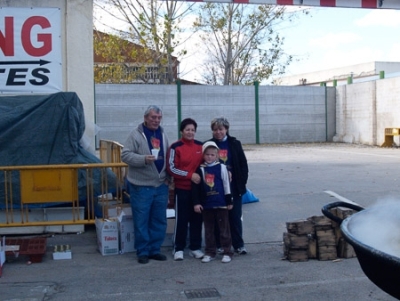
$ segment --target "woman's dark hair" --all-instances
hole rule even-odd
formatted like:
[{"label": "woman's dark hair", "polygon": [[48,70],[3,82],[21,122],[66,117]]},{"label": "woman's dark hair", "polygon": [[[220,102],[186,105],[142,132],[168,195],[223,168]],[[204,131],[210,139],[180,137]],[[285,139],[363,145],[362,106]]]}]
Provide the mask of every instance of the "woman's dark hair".
[{"label": "woman's dark hair", "polygon": [[180,131],[182,132],[185,128],[186,126],[191,124],[194,125],[195,131],[197,130],[197,124],[195,120],[191,118],[187,118],[183,120],[182,120],[180,124]]}]

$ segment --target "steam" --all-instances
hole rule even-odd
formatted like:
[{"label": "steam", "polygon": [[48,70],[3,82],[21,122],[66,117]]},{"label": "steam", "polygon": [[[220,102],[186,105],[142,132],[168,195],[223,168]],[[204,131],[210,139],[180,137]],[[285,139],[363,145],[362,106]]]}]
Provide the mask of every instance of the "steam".
[{"label": "steam", "polygon": [[388,198],[382,200],[351,217],[348,225],[348,229],[355,239],[373,248],[393,256],[400,257],[400,199]]}]

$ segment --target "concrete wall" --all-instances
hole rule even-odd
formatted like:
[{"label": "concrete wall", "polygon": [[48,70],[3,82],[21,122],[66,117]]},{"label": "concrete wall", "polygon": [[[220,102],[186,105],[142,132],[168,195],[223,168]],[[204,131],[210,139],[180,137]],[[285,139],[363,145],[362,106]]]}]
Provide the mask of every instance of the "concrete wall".
[{"label": "concrete wall", "polygon": [[55,7],[60,8],[61,12],[62,44],[63,72],[63,91],[72,91],[77,93],[82,102],[84,107],[86,124],[85,138],[86,146],[94,150],[95,144],[95,137],[94,124],[95,120],[94,91],[93,62],[93,32],[93,1],[89,0],[15,0],[0,0],[0,7]]},{"label": "concrete wall", "polygon": [[260,121],[261,143],[312,142],[331,141],[335,132],[334,118],[327,120],[327,116],[335,116],[335,99],[334,88],[314,87],[299,87],[267,86],[260,89]]},{"label": "concrete wall", "polygon": [[375,86],[376,81],[369,82],[337,87],[337,137],[334,138],[340,141],[351,143],[357,143],[375,145],[376,143],[376,90]]},{"label": "concrete wall", "polygon": [[378,145],[381,145],[384,141],[384,128],[400,128],[400,77],[396,78],[392,78],[383,80],[376,81],[377,99],[376,103],[377,137]]},{"label": "concrete wall", "polygon": [[371,145],[382,145],[385,139],[384,132],[386,128],[400,128],[400,101],[399,97],[400,89],[400,77],[395,78],[385,79],[337,87],[336,108],[337,115],[336,122],[336,129],[337,133],[333,140],[340,142],[357,143]]},{"label": "concrete wall", "polygon": [[[385,139],[384,128],[400,128],[400,77],[333,87],[291,86],[259,86],[259,131],[260,143],[287,143],[331,141],[381,146]],[[145,108],[150,104],[160,105],[164,111],[163,125],[172,141],[178,139],[177,86],[129,85],[96,85],[96,101],[97,123],[101,130],[96,138],[114,140],[123,144],[130,130],[142,121]],[[226,116],[231,124],[230,134],[247,144],[256,144],[256,125],[255,86],[182,86],[182,118],[193,117],[198,123],[197,139],[206,140],[211,136],[210,125],[211,119],[217,116]],[[400,137],[395,137],[395,142],[399,144]]]},{"label": "concrete wall", "polygon": [[[259,131],[260,143],[322,142],[332,140],[335,133],[335,89],[322,87],[295,87],[259,86]],[[143,113],[149,104],[155,104],[163,108],[163,119],[162,124],[169,136],[171,141],[178,140],[178,113],[177,86],[171,85],[122,85],[100,84],[96,86],[96,123],[99,128],[97,139],[104,139],[113,140],[123,144],[130,131],[143,121]],[[196,139],[203,141],[211,137],[210,121],[215,117],[222,116],[227,117],[231,125],[229,133],[247,144],[256,144],[256,119],[255,86],[189,86],[183,85],[181,92],[181,105],[182,119],[189,117],[195,118],[198,124]]]},{"label": "concrete wall", "polygon": [[102,139],[112,140],[124,144],[127,137],[131,130],[137,127],[139,123],[143,122],[143,114],[147,107],[152,104],[160,106],[163,111],[163,117],[162,124],[171,140],[177,139],[177,113],[176,86],[168,85],[120,85],[108,84],[102,85],[96,84],[96,124],[98,128],[97,140]]}]

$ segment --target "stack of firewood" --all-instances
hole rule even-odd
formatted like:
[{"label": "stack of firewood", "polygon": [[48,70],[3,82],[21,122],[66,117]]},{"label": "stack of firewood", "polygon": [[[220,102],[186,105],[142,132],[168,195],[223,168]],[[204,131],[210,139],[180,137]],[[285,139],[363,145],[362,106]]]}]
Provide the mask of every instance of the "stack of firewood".
[{"label": "stack of firewood", "polygon": [[[283,233],[283,249],[285,258],[291,261],[307,261],[308,259],[329,260],[333,260],[338,258],[346,258],[355,257],[355,253],[352,247],[344,239],[341,233],[340,226],[336,223],[324,216],[313,216],[309,218],[286,223],[287,232]],[[352,214],[354,210],[344,209],[339,207],[332,210],[333,214],[343,219]]]},{"label": "stack of firewood", "polygon": [[[356,257],[356,254],[352,246],[346,241],[345,240],[340,229],[340,227],[337,223],[333,222],[332,223],[333,225],[335,230],[336,242],[338,254],[338,257],[343,258],[349,258]],[[349,216],[356,212],[357,211],[355,211],[351,209],[338,207],[339,208],[336,208],[332,209],[332,213],[338,217],[343,220],[347,218]]]}]

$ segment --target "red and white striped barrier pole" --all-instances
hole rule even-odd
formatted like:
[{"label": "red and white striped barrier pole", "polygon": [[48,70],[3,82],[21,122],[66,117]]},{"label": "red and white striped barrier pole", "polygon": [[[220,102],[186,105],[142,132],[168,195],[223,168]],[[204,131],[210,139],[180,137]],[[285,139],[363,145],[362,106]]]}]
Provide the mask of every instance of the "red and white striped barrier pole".
[{"label": "red and white striped barrier pole", "polygon": [[380,9],[400,9],[400,1],[396,0],[334,0],[181,0],[179,1],[196,2],[204,2],[227,3],[237,3],[252,4],[283,5],[306,6],[327,7],[357,8]]}]

